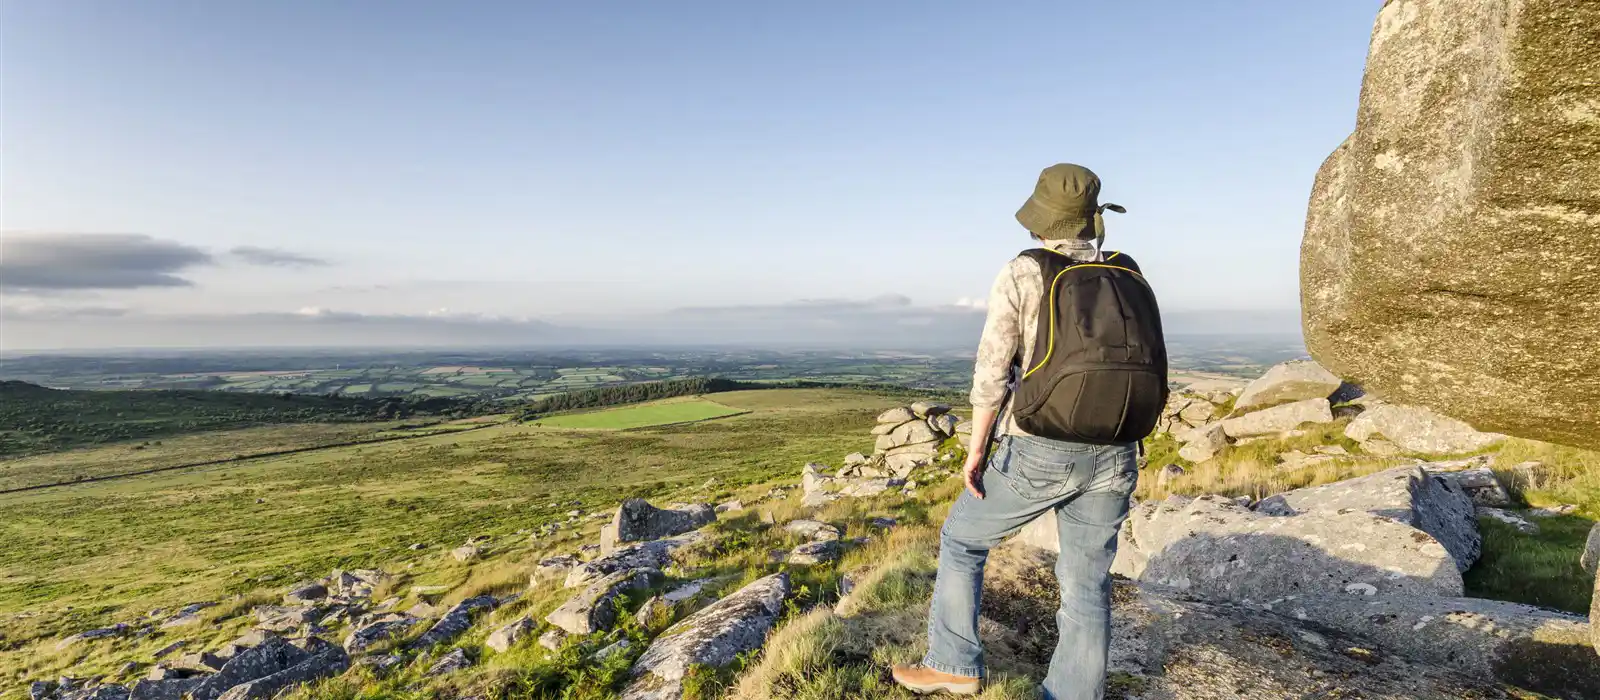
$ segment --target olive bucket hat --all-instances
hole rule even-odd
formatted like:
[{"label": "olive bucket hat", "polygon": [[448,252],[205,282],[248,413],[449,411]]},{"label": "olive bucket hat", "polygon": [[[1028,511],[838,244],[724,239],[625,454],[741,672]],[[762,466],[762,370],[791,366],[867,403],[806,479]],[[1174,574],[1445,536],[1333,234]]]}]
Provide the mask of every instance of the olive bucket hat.
[{"label": "olive bucket hat", "polygon": [[1099,204],[1098,199],[1101,187],[1100,177],[1087,168],[1074,164],[1062,163],[1045,168],[1039,176],[1034,193],[1016,213],[1016,218],[1026,229],[1045,240],[1077,239],[1099,241],[1104,237],[1103,211],[1109,210],[1125,214],[1125,208],[1115,204]]}]

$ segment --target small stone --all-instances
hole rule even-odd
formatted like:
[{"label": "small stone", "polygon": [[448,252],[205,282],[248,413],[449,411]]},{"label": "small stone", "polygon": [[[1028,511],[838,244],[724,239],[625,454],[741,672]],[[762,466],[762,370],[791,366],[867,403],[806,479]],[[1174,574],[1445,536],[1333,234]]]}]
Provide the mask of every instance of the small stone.
[{"label": "small stone", "polygon": [[299,586],[289,591],[285,596],[285,601],[290,604],[308,604],[325,599],[328,595],[328,589],[320,583],[313,582]]},{"label": "small stone", "polygon": [[1538,525],[1514,513],[1500,508],[1483,506],[1478,506],[1475,511],[1480,518],[1488,518],[1510,526],[1522,533],[1530,535],[1538,534],[1540,530]]},{"label": "small stone", "polygon": [[544,648],[553,651],[559,650],[569,635],[563,630],[559,628],[553,628],[541,634],[538,640],[538,644]]},{"label": "small stone", "polygon": [[1157,477],[1157,486],[1165,486],[1174,479],[1185,475],[1186,471],[1182,466],[1175,464],[1168,464],[1161,468]]},{"label": "small stone", "polygon": [[535,624],[531,616],[523,616],[495,630],[486,640],[485,645],[498,652],[504,653],[535,628]]},{"label": "small stone", "polygon": [[839,545],[837,541],[831,540],[824,540],[810,542],[799,546],[790,552],[786,560],[789,564],[800,565],[818,565],[835,561],[839,555]]},{"label": "small stone", "polygon": [[464,649],[456,648],[447,654],[429,668],[425,675],[430,677],[448,674],[471,667],[473,663]]},{"label": "small stone", "polygon": [[739,500],[731,500],[715,506],[714,511],[718,513],[739,512],[744,510],[744,504]]},{"label": "small stone", "polygon": [[814,520],[801,519],[791,521],[785,525],[785,530],[798,536],[818,541],[839,540],[843,534],[840,529],[832,525]]},{"label": "small stone", "polygon": [[595,653],[594,658],[595,661],[603,662],[611,657],[626,651],[631,647],[631,641],[624,639],[616,642],[606,647]]},{"label": "small stone", "polygon": [[467,544],[452,550],[451,555],[455,560],[463,562],[474,560],[481,556],[482,550],[474,544]]}]

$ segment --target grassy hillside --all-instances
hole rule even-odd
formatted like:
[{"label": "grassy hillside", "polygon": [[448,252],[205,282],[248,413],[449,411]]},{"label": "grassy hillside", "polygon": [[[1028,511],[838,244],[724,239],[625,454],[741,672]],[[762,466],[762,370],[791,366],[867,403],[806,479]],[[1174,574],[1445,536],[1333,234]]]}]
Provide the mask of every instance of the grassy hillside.
[{"label": "grassy hillside", "polygon": [[466,415],[475,411],[475,404],[446,399],[367,399],[281,394],[252,394],[189,390],[135,391],[89,391],[52,389],[20,381],[0,381],[0,457],[40,453],[80,446],[132,440],[147,440],[216,429],[283,424],[343,422],[396,419],[422,415]]},{"label": "grassy hillside", "polygon": [[[254,596],[337,567],[412,571],[414,585],[459,586],[470,572],[447,553],[471,536],[488,535],[491,553],[524,552],[507,560],[525,561],[531,553],[592,541],[601,521],[586,514],[612,508],[623,497],[719,499],[751,484],[796,479],[801,463],[871,447],[871,417],[905,399],[854,390],[787,390],[718,393],[718,403],[744,413],[716,420],[623,431],[574,430],[505,423],[479,430],[313,452],[0,497],[0,613],[0,648],[21,653],[0,653],[0,677],[52,677],[71,668],[74,673],[113,670],[121,661],[51,652],[55,638],[91,627],[137,618],[153,608]],[[527,533],[547,523],[566,521],[572,509],[586,515],[546,538],[531,542]],[[152,648],[195,633],[183,630],[135,642]],[[126,453],[121,447],[81,452],[114,461]],[[214,631],[219,636],[242,631],[240,618]],[[518,569],[517,585],[526,585],[526,575]]]}]

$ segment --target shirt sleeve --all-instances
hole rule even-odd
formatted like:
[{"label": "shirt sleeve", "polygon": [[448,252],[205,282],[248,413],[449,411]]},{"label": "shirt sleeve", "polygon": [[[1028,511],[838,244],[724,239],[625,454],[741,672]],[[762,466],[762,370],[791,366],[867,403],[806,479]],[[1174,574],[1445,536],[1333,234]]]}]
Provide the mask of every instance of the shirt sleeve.
[{"label": "shirt sleeve", "polygon": [[974,409],[999,408],[1005,399],[1007,382],[1021,343],[1021,324],[1020,319],[1021,297],[1016,274],[1017,260],[1013,260],[1000,273],[994,281],[987,303],[987,316],[976,356],[970,400]]}]

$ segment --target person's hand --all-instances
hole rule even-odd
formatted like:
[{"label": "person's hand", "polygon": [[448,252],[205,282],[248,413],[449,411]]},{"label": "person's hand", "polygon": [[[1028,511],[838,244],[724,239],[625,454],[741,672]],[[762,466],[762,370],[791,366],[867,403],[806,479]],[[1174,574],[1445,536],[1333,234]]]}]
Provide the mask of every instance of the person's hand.
[{"label": "person's hand", "polygon": [[985,497],[982,484],[983,473],[986,467],[986,447],[974,444],[974,448],[967,456],[963,469],[964,480],[967,491],[980,500]]}]

